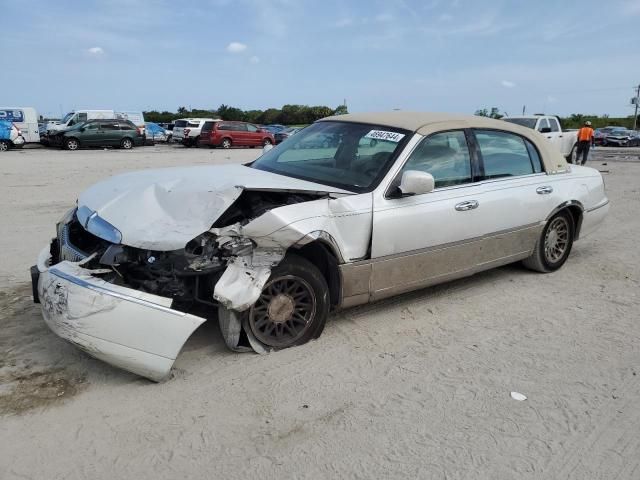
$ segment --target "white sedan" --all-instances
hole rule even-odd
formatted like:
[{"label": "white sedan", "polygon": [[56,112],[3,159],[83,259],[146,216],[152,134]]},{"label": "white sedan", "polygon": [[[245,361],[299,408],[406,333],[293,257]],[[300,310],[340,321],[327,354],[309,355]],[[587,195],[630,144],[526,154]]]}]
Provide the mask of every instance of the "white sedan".
[{"label": "white sedan", "polygon": [[[566,262],[575,241],[592,232],[604,220],[609,208],[601,174],[592,168],[572,166],[535,131],[508,123],[479,117],[393,111],[389,113],[341,115],[320,120],[248,165],[196,166],[127,173],[104,180],[81,194],[76,205],[58,222],[56,238],[43,249],[32,271],[35,300],[41,302],[44,319],[53,331],[99,359],[157,381],[166,377],[185,341],[207,319],[218,319],[226,344],[234,350],[270,351],[302,344],[320,335],[330,312],[469,275],[516,261],[538,272],[554,272]],[[334,138],[328,146],[317,138]]]}]

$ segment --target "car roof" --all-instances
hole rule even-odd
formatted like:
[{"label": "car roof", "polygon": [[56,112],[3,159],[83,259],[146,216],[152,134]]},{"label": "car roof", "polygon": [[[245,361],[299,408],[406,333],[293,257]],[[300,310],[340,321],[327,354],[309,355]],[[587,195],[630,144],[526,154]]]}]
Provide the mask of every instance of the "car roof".
[{"label": "car roof", "polygon": [[500,130],[515,133],[532,141],[541,152],[546,171],[552,173],[566,171],[568,167],[566,161],[560,152],[554,148],[536,131],[510,122],[472,115],[428,112],[391,111],[393,112],[383,112],[361,113],[339,115],[323,118],[318,122],[333,121],[360,123],[397,128],[406,130],[423,135],[429,135],[435,132],[449,129],[480,128]]}]

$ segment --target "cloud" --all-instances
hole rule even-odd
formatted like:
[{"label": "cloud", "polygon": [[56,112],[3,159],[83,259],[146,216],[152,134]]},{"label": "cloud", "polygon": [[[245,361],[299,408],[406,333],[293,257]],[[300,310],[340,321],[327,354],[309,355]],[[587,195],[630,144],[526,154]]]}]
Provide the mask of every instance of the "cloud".
[{"label": "cloud", "polygon": [[239,42],[232,42],[227,45],[226,50],[231,53],[240,53],[246,50],[248,46],[244,44]]},{"label": "cloud", "polygon": [[349,18],[344,18],[337,20],[334,24],[335,27],[342,28],[350,26],[353,24],[353,20]]},{"label": "cloud", "polygon": [[253,64],[258,64],[260,62],[260,58],[257,56],[253,56],[249,58],[249,62]]},{"label": "cloud", "polygon": [[502,80],[501,83],[501,85],[507,88],[513,88],[517,85],[513,82],[508,80]]},{"label": "cloud", "polygon": [[104,54],[104,52],[103,48],[99,47],[92,47],[87,49],[87,53],[88,53],[93,56],[100,56]]},{"label": "cloud", "polygon": [[382,13],[377,15],[376,15],[374,20],[377,22],[382,23],[393,21],[394,17],[390,14],[386,13]]},{"label": "cloud", "polygon": [[444,13],[439,16],[438,19],[440,22],[444,22],[451,21],[453,18],[453,16],[449,14]]}]

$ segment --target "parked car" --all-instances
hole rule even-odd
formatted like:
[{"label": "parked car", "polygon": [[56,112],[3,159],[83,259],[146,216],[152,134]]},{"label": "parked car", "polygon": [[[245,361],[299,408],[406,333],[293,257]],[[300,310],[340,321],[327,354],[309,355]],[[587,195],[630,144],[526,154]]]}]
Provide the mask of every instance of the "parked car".
[{"label": "parked car", "polygon": [[270,125],[261,125],[260,128],[261,128],[268,131],[274,135],[288,127],[285,126],[280,124],[272,124]]},{"label": "parked car", "polygon": [[38,123],[38,115],[34,107],[0,107],[0,120],[11,121],[21,133],[25,143],[40,143],[40,133]]},{"label": "parked car", "polygon": [[146,136],[146,140],[152,144],[156,142],[167,142],[170,136],[170,132],[164,128],[159,124],[152,122],[146,122],[146,130],[145,128]]},{"label": "parked car", "polygon": [[605,127],[599,128],[594,131],[594,145],[603,145],[604,139],[605,141],[606,136],[616,131],[622,130],[626,130],[624,127],[614,126]]},{"label": "parked car", "polygon": [[25,140],[20,129],[11,121],[4,120],[0,120],[0,152],[4,152],[12,148],[21,148],[25,144]]},{"label": "parked car", "polygon": [[96,147],[113,146],[127,149],[144,145],[144,137],[142,131],[132,122],[128,120],[116,119],[100,119],[80,123],[68,129],[58,133],[54,136],[50,136],[50,142],[52,146],[56,146],[70,150],[76,150],[82,147]]},{"label": "parked car", "polygon": [[546,139],[558,149],[567,160],[571,163],[573,159],[577,145],[577,131],[563,131],[560,124],[558,117],[545,115],[535,115],[533,116],[523,116],[505,117],[501,119],[504,121],[517,124],[537,131],[543,135]]},{"label": "parked car", "polygon": [[273,145],[275,141],[274,137],[271,133],[252,124],[244,122],[218,121],[206,121],[202,128],[199,140],[199,145],[202,146],[229,148],[233,146],[248,146],[253,147],[258,146]]},{"label": "parked car", "polygon": [[[594,168],[568,165],[562,155],[534,130],[483,117],[400,112],[352,114],[323,118],[247,165],[206,165],[131,172],[109,177],[86,190],[57,224],[57,236],[43,249],[31,271],[35,300],[41,303],[44,320],[54,332],[101,360],[156,381],[166,377],[187,338],[207,319],[218,320],[224,340],[232,350],[268,351],[300,345],[321,335],[329,312],[374,301],[518,261],[533,270],[545,273],[558,270],[567,260],[575,242],[596,230],[609,210],[602,175]],[[339,145],[315,150],[295,148],[319,136],[340,138]]]},{"label": "parked car", "polygon": [[615,146],[619,147],[634,146],[638,146],[638,134],[632,130],[622,129],[612,130],[609,134],[607,134],[602,142],[602,146]]},{"label": "parked car", "polygon": [[289,127],[282,130],[281,130],[274,134],[275,143],[278,144],[295,134],[299,132],[302,128],[294,127]]},{"label": "parked car", "polygon": [[198,142],[201,132],[201,130],[205,122],[209,121],[211,122],[220,120],[208,118],[186,118],[184,119],[176,120],[174,125],[173,134],[173,141],[182,144],[186,147],[198,146]]}]

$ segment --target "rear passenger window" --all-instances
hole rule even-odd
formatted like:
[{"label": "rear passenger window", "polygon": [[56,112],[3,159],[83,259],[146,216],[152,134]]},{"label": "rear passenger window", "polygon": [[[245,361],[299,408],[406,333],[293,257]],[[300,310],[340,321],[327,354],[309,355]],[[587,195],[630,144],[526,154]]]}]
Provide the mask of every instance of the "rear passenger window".
[{"label": "rear passenger window", "polygon": [[450,131],[435,134],[424,139],[416,148],[403,168],[403,172],[409,170],[417,170],[429,173],[434,176],[436,188],[468,183],[472,181],[470,157],[464,131]]},{"label": "rear passenger window", "polygon": [[102,123],[101,125],[101,129],[106,130],[119,130],[119,124],[113,123]]},{"label": "rear passenger window", "polygon": [[249,132],[257,132],[258,128],[253,125],[249,124],[245,124],[246,128]]},{"label": "rear passenger window", "polygon": [[493,178],[518,176],[542,172],[540,158],[534,146],[520,136],[505,132],[476,130],[475,134],[484,165],[485,178]]},{"label": "rear passenger window", "polygon": [[133,124],[125,123],[120,123],[120,125],[119,125],[121,130],[135,130],[136,128]]},{"label": "rear passenger window", "polygon": [[205,121],[201,130],[203,132],[208,132],[212,130],[213,130],[213,128],[214,122],[206,121],[206,123]]}]

